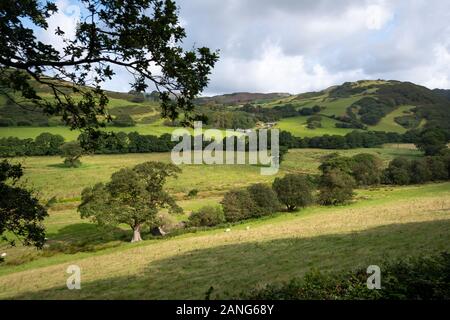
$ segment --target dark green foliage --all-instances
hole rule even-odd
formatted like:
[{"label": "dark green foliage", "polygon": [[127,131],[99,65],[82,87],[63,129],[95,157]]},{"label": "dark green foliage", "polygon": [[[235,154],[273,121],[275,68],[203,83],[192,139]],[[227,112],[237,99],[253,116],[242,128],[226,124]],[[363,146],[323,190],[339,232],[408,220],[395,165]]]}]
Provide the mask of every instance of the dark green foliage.
[{"label": "dark green foliage", "polygon": [[232,190],[226,193],[221,203],[223,206],[225,217],[227,222],[234,222],[251,218],[258,212],[256,203],[253,200],[249,191],[245,189],[240,190]]},{"label": "dark green foliage", "polygon": [[408,185],[411,181],[410,173],[411,171],[411,162],[405,158],[400,157],[393,159],[390,163],[388,167],[384,172],[383,176],[384,183],[390,184],[401,185]]},{"label": "dark green foliage", "polygon": [[387,102],[380,101],[374,98],[370,97],[365,97],[355,103],[349,108],[354,109],[358,109],[358,113],[360,117],[361,122],[368,125],[375,125],[386,115],[393,110],[393,106],[386,103]]},{"label": "dark green foliage", "polygon": [[276,106],[272,108],[264,108],[260,106],[255,106],[251,104],[245,104],[240,110],[250,114],[254,115],[256,121],[269,122],[274,122],[279,120],[282,118],[296,117],[299,114],[293,105],[289,104]]},{"label": "dark green foliage", "polygon": [[64,138],[59,135],[53,135],[49,133],[42,133],[35,138],[34,145],[35,150],[32,154],[39,155],[55,155],[59,154],[60,148],[64,142]]},{"label": "dark green foliage", "polygon": [[353,195],[353,189],[356,185],[356,183],[352,176],[338,169],[333,169],[326,172],[321,176],[319,186],[319,203],[325,205],[336,205],[343,204],[347,202],[352,199]]},{"label": "dark green foliage", "polygon": [[415,184],[421,184],[432,180],[432,173],[430,169],[426,160],[427,159],[421,159],[419,160],[415,160],[411,162],[410,169],[411,167],[410,176],[410,183]]},{"label": "dark green foliage", "polygon": [[188,193],[187,195],[189,198],[193,198],[197,196],[198,192],[199,192],[198,189],[191,189]]},{"label": "dark green foliage", "polygon": [[447,149],[448,138],[444,130],[437,128],[430,128],[422,131],[419,136],[416,145],[419,149],[423,151],[426,155],[430,156],[439,154],[442,150]]},{"label": "dark green foliage", "polygon": [[221,207],[217,206],[205,206],[196,211],[192,212],[193,213],[189,216],[188,227],[210,227],[215,226],[221,224],[225,222],[225,216]]},{"label": "dark green foliage", "polygon": [[341,156],[337,153],[333,153],[323,158],[322,162],[319,168],[324,174],[334,170],[338,170],[348,174],[354,178],[357,185],[362,186],[367,186],[379,184],[381,182],[382,170],[382,161],[377,156],[370,154],[358,154],[352,157],[345,157]]},{"label": "dark green foliage", "polygon": [[428,167],[431,172],[431,180],[434,181],[444,181],[450,179],[450,154],[448,153],[442,156],[432,157],[426,157],[425,161]]},{"label": "dark green foliage", "polygon": [[383,173],[383,182],[387,184],[403,185],[412,184],[420,184],[432,181],[444,181],[450,178],[450,152],[445,152],[440,155],[427,157],[412,161],[401,157],[393,159]]},{"label": "dark green foliage", "polygon": [[352,157],[351,170],[351,174],[355,180],[358,185],[363,186],[377,185],[381,182],[382,172],[382,161],[377,156],[370,154],[359,154]]},{"label": "dark green foliage", "polygon": [[313,129],[320,128],[322,127],[321,120],[322,122],[322,117],[317,115],[316,116],[312,116],[307,119],[307,126],[309,129]]},{"label": "dark green foliage", "polygon": [[410,115],[404,115],[406,116],[396,117],[394,120],[395,122],[399,124],[403,127],[407,129],[410,129],[415,128],[420,124],[420,120],[416,117],[418,116]]},{"label": "dark green foliage", "polygon": [[279,211],[281,206],[277,198],[276,194],[271,187],[265,184],[255,184],[248,187],[247,189],[252,199],[256,206],[256,210],[253,216],[262,216],[271,214],[275,212]]},{"label": "dark green foliage", "polygon": [[[42,224],[44,218],[48,216],[46,209],[41,205],[36,197],[29,191],[21,187],[16,184],[23,175],[23,171],[21,165],[13,165],[4,159],[0,164],[0,235],[3,240],[7,241],[13,245],[15,244],[15,239],[19,239],[24,245],[32,245],[40,248],[44,245],[45,239],[45,230]],[[6,233],[13,234],[8,236]]]},{"label": "dark green foliage", "polygon": [[114,126],[121,127],[131,127],[135,126],[135,122],[131,116],[127,114],[120,114],[122,115],[118,115],[112,122]]},{"label": "dark green foliage", "polygon": [[138,165],[131,169],[122,169],[111,176],[111,181],[105,184],[99,183],[92,187],[85,188],[82,193],[81,203],[79,209],[82,218],[90,218],[95,222],[101,225],[110,225],[127,224],[132,229],[134,233],[132,241],[141,241],[141,229],[145,226],[158,226],[161,222],[156,215],[161,208],[169,208],[169,212],[182,212],[182,209],[176,204],[174,199],[163,189],[167,179],[170,177],[176,178],[178,173],[182,171],[176,165],[157,162],[147,162]]},{"label": "dark green foliage", "polygon": [[282,178],[276,178],[273,183],[273,188],[276,193],[279,200],[283,205],[285,205],[288,211],[294,211],[298,208],[306,207],[313,202],[313,196],[312,192],[314,187],[309,177],[305,175],[293,174],[288,174]]},{"label": "dark green foliage", "polygon": [[352,95],[358,94],[363,92],[372,87],[370,86],[366,87],[360,86],[354,86],[351,82],[347,82],[343,84],[339,86],[338,86],[330,91],[329,96],[331,98],[346,98],[351,96]]},{"label": "dark green foliage", "polygon": [[81,162],[80,159],[83,154],[86,151],[80,146],[79,142],[67,142],[60,146],[61,156],[66,159],[64,159],[64,166],[72,168],[76,168],[81,166]]},{"label": "dark green foliage", "polygon": [[[38,108],[44,114],[61,116],[64,122],[73,128],[84,128],[88,133],[96,135],[95,130],[104,124],[98,119],[109,119],[106,108],[108,101],[107,95],[102,89],[102,85],[116,74],[113,67],[126,69],[133,74],[135,80],[132,86],[134,93],[142,98],[141,92],[145,91],[149,83],[156,84],[160,92],[162,115],[174,119],[182,111],[187,117],[194,107],[192,101],[208,83],[208,76],[218,58],[217,54],[204,47],[187,51],[183,48],[182,43],[187,34],[180,25],[177,5],[171,0],[160,1],[148,0],[127,2],[125,7],[123,1],[79,1],[81,8],[81,16],[75,35],[70,39],[63,33],[64,25],[56,26],[56,30],[50,30],[48,21],[58,10],[56,3],[24,0],[4,0],[1,7],[2,17],[0,21],[0,90],[12,100],[16,97],[15,93],[20,96],[19,101],[24,99]],[[52,43],[43,43],[37,39],[36,33],[41,31],[55,33],[64,45],[63,50],[57,50]],[[45,74],[52,74],[58,79],[67,79],[71,82],[50,80]],[[50,93],[56,99],[44,99],[40,93]],[[159,66],[160,72],[156,75],[150,71],[153,66]],[[79,99],[71,97],[75,92]]]},{"label": "dark green foliage", "polygon": [[354,162],[352,158],[348,157],[341,156],[337,153],[332,153],[328,155],[327,155],[322,158],[322,162],[319,168],[322,172],[323,173],[327,173],[333,170],[339,170],[348,174],[352,174],[353,162]]},{"label": "dark green foliage", "polygon": [[286,146],[280,145],[279,150],[279,164],[280,164],[284,161],[285,157],[285,156],[289,151],[288,147]]},{"label": "dark green foliage", "polygon": [[371,290],[367,288],[367,281],[368,275],[365,269],[359,269],[353,272],[337,274],[327,274],[316,271],[311,271],[302,278],[294,278],[289,282],[277,285],[269,285],[241,294],[241,299],[262,300],[377,300],[450,300],[450,253],[443,253],[435,256],[416,257],[384,263],[381,268],[381,290]]}]

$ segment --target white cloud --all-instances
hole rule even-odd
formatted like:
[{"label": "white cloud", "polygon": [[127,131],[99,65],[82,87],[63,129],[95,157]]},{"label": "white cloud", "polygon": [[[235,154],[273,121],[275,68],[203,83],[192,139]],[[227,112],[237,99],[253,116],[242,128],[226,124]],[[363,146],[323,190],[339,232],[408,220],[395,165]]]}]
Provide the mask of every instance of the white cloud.
[{"label": "white cloud", "polygon": [[366,25],[368,29],[375,30],[380,30],[385,24],[391,20],[393,16],[391,11],[386,7],[381,5],[369,5],[365,10]]},{"label": "white cloud", "polygon": [[81,13],[81,8],[77,5],[72,4],[67,0],[60,0],[56,2],[59,11],[48,19],[48,26],[47,30],[39,30],[37,33],[38,38],[42,41],[47,43],[51,43],[56,49],[61,51],[64,47],[63,38],[55,34],[55,31],[59,26],[62,31],[65,31],[64,38],[69,39],[73,39],[75,35],[77,23],[79,22]]},{"label": "white cloud", "polygon": [[[284,92],[297,93],[315,90],[318,88],[325,88],[337,83],[351,79],[356,80],[364,77],[361,70],[353,70],[346,72],[331,73],[321,64],[306,61],[305,57],[301,55],[293,56],[284,55],[280,47],[272,44],[266,43],[260,57],[250,60],[235,58],[224,58],[218,65],[214,72],[213,79],[211,86],[220,88],[222,83],[230,84],[233,88],[244,88],[241,90],[256,92]],[[230,85],[227,85],[221,90],[225,90]]]},{"label": "white cloud", "polygon": [[[319,90],[334,84],[361,79],[395,79],[414,82],[431,87],[450,88],[450,29],[447,24],[450,19],[450,0],[399,0],[395,1],[379,0],[235,0],[231,1],[209,0],[179,0],[181,23],[189,34],[184,46],[190,49],[194,45],[220,49],[220,60],[212,75],[209,87],[205,90],[206,94],[242,91],[283,92],[297,93],[302,91]],[[55,27],[60,25],[69,37],[74,34],[80,10],[72,5],[71,0],[58,0],[59,13],[51,18],[48,32],[40,32],[40,37],[61,49],[63,43],[54,34]],[[114,79],[106,83],[108,89],[128,91],[131,78],[126,71],[115,69],[118,73]]]}]

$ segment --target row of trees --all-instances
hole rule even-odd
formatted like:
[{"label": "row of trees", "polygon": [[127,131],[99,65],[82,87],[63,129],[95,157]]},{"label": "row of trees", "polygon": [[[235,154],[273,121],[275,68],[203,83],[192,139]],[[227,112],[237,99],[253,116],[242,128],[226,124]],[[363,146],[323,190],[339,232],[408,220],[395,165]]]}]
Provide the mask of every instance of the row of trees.
[{"label": "row of trees", "polygon": [[[404,134],[395,133],[354,131],[344,136],[330,135],[302,138],[293,136],[290,132],[280,131],[280,146],[287,148],[345,149],[377,147],[385,143],[413,143],[428,156],[437,154],[445,148],[449,138],[444,130],[436,128],[419,131],[415,129]],[[94,146],[94,152],[98,154],[114,154],[137,153],[170,152],[177,143],[172,141],[170,133],[159,136],[149,135],[142,135],[136,132],[127,133],[119,132],[99,135]],[[0,156],[4,157],[25,156],[62,155],[61,147],[64,143],[64,137],[48,133],[42,133],[34,139],[21,139],[14,137],[0,138]],[[87,138],[87,134],[81,134],[77,140],[82,144]],[[202,138],[204,148],[211,143]],[[236,139],[236,137],[228,137],[227,139]],[[313,118],[311,123],[319,119]],[[224,139],[224,148],[227,143]]]},{"label": "row of trees", "polygon": [[[305,138],[294,137],[290,132],[285,131],[281,131],[280,136],[280,146],[291,148],[311,148],[334,149],[368,148],[378,146],[384,143],[403,142],[409,142],[412,140],[417,139],[417,135],[402,135],[395,133],[373,132],[359,132],[355,131],[344,136],[331,136],[327,135],[319,137]],[[171,141],[171,134],[164,134],[160,136],[148,135],[142,135],[136,132],[127,133],[121,132],[116,133],[103,134],[98,137],[95,143],[93,152],[99,154],[151,153],[152,152],[169,152],[178,143]],[[21,139],[16,137],[0,138],[0,157],[30,156],[61,155],[61,147],[65,142],[62,136],[49,133],[43,133],[34,139]],[[82,144],[86,137],[83,133],[77,138]],[[204,147],[211,143],[204,139]],[[423,147],[428,149],[430,144],[426,143]]]},{"label": "row of trees", "polygon": [[202,226],[212,226],[227,222],[235,222],[252,218],[257,218],[280,211],[283,207],[290,212],[317,203],[321,205],[338,205],[343,204],[351,200],[354,194],[354,188],[372,186],[382,184],[391,184],[402,185],[411,183],[418,184],[433,181],[444,181],[450,179],[450,154],[447,150],[438,155],[426,157],[421,159],[411,160],[404,158],[396,158],[391,161],[388,167],[384,169],[382,159],[372,154],[360,154],[350,157],[341,156],[335,152],[323,158],[320,166],[321,176],[316,176],[297,174],[288,174],[282,178],[276,178],[271,186],[264,184],[255,184],[243,189],[235,189],[226,193],[221,203],[222,207],[205,207],[195,212],[190,216],[188,225],[197,227]]}]

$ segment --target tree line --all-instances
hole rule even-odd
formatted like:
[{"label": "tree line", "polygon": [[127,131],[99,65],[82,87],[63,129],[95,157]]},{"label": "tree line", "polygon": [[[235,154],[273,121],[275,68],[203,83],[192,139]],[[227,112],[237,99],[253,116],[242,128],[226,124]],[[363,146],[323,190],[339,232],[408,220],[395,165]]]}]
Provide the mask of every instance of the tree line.
[{"label": "tree line", "polygon": [[442,149],[438,154],[413,160],[400,157],[394,158],[385,169],[382,160],[373,154],[360,154],[350,157],[342,156],[337,153],[333,153],[324,157],[320,166],[321,175],[288,174],[281,178],[276,178],[271,186],[266,184],[255,184],[243,189],[232,189],[225,194],[220,207],[207,206],[196,211],[189,217],[188,226],[195,227],[209,227],[227,222],[231,223],[254,218],[258,218],[284,210],[291,212],[315,204],[327,206],[344,204],[352,200],[355,188],[382,185],[395,185],[418,184],[429,182],[446,181],[450,179],[450,153],[448,149]]},{"label": "tree line", "polygon": [[[348,149],[377,147],[387,143],[419,143],[424,137],[432,142],[427,141],[423,146],[428,149],[436,145],[445,145],[447,141],[447,136],[436,128],[422,133],[418,131],[409,131],[405,134],[380,132],[366,132],[354,131],[343,136],[335,135],[328,135],[313,137],[297,137],[286,131],[280,131],[280,146],[290,148]],[[138,153],[169,152],[179,142],[171,141],[171,134],[164,134],[160,136],[150,135],[143,135],[136,132],[127,133],[123,132],[101,134],[95,142],[92,152],[96,154],[115,154]],[[25,139],[14,137],[0,138],[0,157],[31,156],[49,156],[62,154],[61,146],[66,143],[61,135],[44,132],[34,139],[29,138]],[[81,134],[77,140],[82,145],[85,139],[85,135]],[[211,143],[203,139],[205,147]],[[224,139],[237,139],[228,137]]]}]

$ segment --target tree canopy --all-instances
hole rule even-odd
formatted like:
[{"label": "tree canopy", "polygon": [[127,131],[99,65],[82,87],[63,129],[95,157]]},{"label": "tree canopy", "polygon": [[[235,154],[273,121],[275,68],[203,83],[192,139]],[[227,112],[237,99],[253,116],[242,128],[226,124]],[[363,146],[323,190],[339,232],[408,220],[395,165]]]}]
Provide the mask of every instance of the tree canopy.
[{"label": "tree canopy", "polygon": [[45,230],[42,224],[43,219],[48,215],[46,210],[33,195],[30,191],[16,185],[23,174],[22,165],[12,165],[5,160],[0,163],[0,235],[2,239],[14,245],[17,238],[25,245],[33,245],[41,249],[45,241]]},{"label": "tree canopy", "polygon": [[[105,81],[112,79],[118,69],[125,69],[133,75],[134,80],[131,86],[135,92],[144,92],[151,83],[159,93],[163,116],[175,119],[181,112],[188,116],[193,109],[192,99],[200,93],[208,83],[208,76],[218,58],[218,54],[205,47],[185,50],[181,44],[187,33],[180,25],[176,3],[171,0],[129,0],[125,1],[85,0],[78,0],[81,14],[74,37],[70,38],[64,33],[62,25],[50,31],[48,21],[58,10],[57,4],[49,1],[43,2],[36,0],[2,0],[0,6],[0,92],[24,108],[31,105],[39,107],[47,115],[60,115],[66,124],[74,128],[81,128],[93,133],[99,133],[94,129],[104,125],[104,121],[98,119],[111,119],[107,110],[108,97],[102,87]],[[64,44],[62,50],[51,43],[44,43],[36,37],[36,32],[40,28],[61,38]],[[36,85],[47,88],[54,99],[45,99],[36,92]]]},{"label": "tree canopy", "polygon": [[157,214],[161,208],[169,208],[169,212],[181,212],[182,210],[175,201],[163,188],[168,177],[176,177],[181,170],[176,165],[157,162],[147,162],[138,165],[131,169],[127,168],[122,169],[111,176],[110,182],[106,183],[99,183],[92,187],[85,188],[82,192],[82,201],[79,208],[82,218],[90,218],[100,225],[108,225],[127,224],[133,230],[134,234],[132,240],[133,242],[141,240],[141,229],[145,226],[158,226],[158,218]]}]

